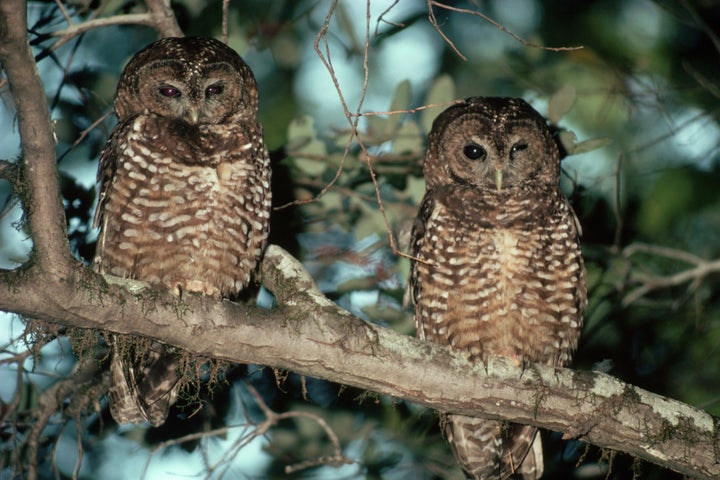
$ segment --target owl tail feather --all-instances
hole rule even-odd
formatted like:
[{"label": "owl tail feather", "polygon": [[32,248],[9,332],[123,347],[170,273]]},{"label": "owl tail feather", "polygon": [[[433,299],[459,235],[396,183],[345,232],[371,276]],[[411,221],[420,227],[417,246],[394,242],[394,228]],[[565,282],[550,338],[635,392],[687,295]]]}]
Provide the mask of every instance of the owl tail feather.
[{"label": "owl tail feather", "polygon": [[120,354],[117,348],[112,347],[110,365],[111,385],[109,391],[109,399],[111,415],[119,424],[148,422],[157,427],[165,422],[170,408],[176,401],[180,385],[180,377],[177,370],[177,355],[167,352],[167,348],[160,344],[154,343],[149,351],[144,352],[142,362],[129,362],[127,358]]},{"label": "owl tail feather", "polygon": [[541,440],[535,427],[514,424],[506,425],[499,421],[456,415],[446,415],[444,419],[445,432],[454,454],[467,477],[474,480],[502,480],[510,478],[521,478],[525,480],[538,480],[543,472],[543,462]]}]

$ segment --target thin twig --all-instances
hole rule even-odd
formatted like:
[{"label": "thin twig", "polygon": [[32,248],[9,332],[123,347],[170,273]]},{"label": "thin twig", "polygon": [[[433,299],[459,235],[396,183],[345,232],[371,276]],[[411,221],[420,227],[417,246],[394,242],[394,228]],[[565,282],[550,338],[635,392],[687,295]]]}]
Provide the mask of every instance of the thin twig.
[{"label": "thin twig", "polygon": [[54,0],[54,2],[58,8],[68,24],[69,25],[73,24],[69,14],[63,4],[60,0]]},{"label": "thin twig", "polygon": [[696,266],[671,275],[655,275],[637,271],[633,271],[629,279],[631,283],[639,285],[628,293],[621,301],[624,306],[630,305],[649,293],[656,290],[679,286],[689,282],[688,290],[693,291],[699,287],[703,279],[711,274],[720,272],[720,258],[709,262],[686,251],[660,246],[643,244],[632,244],[623,251],[624,256],[628,257],[637,252],[641,252],[681,261],[695,265]]},{"label": "thin twig", "polygon": [[462,54],[449,37],[447,37],[440,27],[438,23],[432,6],[436,3],[431,0],[427,0],[428,10],[428,17],[431,24],[434,28],[441,36],[452,50],[464,61],[467,61],[467,57]]},{"label": "thin twig", "polygon": [[506,28],[505,26],[486,15],[478,11],[474,10],[460,8],[449,5],[433,0],[427,0],[431,22],[440,35],[448,42],[451,47],[463,60],[468,60],[457,49],[453,43],[443,34],[437,23],[432,7],[436,6],[443,9],[459,13],[467,14],[479,17],[486,21],[524,45],[529,47],[556,52],[581,50],[584,46],[560,47],[549,47],[533,43],[528,41]]},{"label": "thin twig", "polygon": [[108,118],[112,112],[108,111],[96,120],[89,126],[85,129],[81,131],[78,137],[68,149],[64,153],[59,156],[59,161],[73,149],[81,143],[82,143],[89,133]]},{"label": "thin twig", "polygon": [[316,422],[326,434],[333,447],[333,454],[303,461],[285,468],[286,473],[291,473],[323,464],[332,465],[351,464],[355,462],[343,455],[340,441],[337,435],[327,423],[324,418],[311,412],[299,411],[292,411],[280,413],[274,412],[267,404],[259,393],[252,385],[246,384],[245,387],[253,398],[256,405],[263,413],[265,420],[257,424],[252,424],[247,413],[244,413],[248,423],[241,425],[233,425],[202,432],[193,433],[159,443],[153,448],[145,466],[145,472],[148,468],[150,460],[154,454],[170,446],[196,440],[207,439],[214,436],[227,435],[232,429],[253,427],[248,433],[242,435],[235,443],[214,465],[206,465],[209,472],[215,471],[220,465],[229,463],[236,455],[239,450],[256,438],[263,436],[273,427],[282,421],[288,419],[306,418]]},{"label": "thin twig", "polygon": [[394,27],[402,28],[406,25],[399,23],[393,22],[384,19],[385,15],[389,13],[401,0],[394,0],[392,4],[383,11],[379,16],[376,22],[375,31],[375,35],[377,38],[380,23],[383,22],[390,25]]},{"label": "thin twig", "polygon": [[696,9],[686,0],[681,0],[682,5],[690,15],[695,23],[699,26],[702,31],[710,38],[717,52],[720,53],[720,37],[716,34],[714,29],[709,26],[698,13]]},{"label": "thin twig", "polygon": [[704,259],[686,251],[669,247],[642,243],[633,243],[625,248],[623,251],[624,256],[628,257],[638,252],[650,254],[678,260],[697,265],[702,265],[708,262]]},{"label": "thin twig", "polygon": [[227,44],[229,40],[229,31],[228,27],[229,17],[229,10],[230,0],[223,0],[222,5],[222,39],[223,43]]},{"label": "thin twig", "polygon": [[421,111],[432,108],[439,107],[446,107],[457,104],[462,102],[462,100],[453,100],[455,101],[444,102],[440,103],[428,104],[413,108],[407,109],[402,109],[386,111],[377,111],[363,112],[351,115],[355,116],[368,116],[385,115],[408,114],[415,114]]},{"label": "thin twig", "polygon": [[139,13],[135,14],[125,14],[93,19],[71,25],[65,29],[54,31],[49,35],[59,39],[49,47],[49,51],[54,51],[64,44],[76,37],[90,30],[116,25],[141,25],[151,27],[155,27],[155,19],[151,13]]}]

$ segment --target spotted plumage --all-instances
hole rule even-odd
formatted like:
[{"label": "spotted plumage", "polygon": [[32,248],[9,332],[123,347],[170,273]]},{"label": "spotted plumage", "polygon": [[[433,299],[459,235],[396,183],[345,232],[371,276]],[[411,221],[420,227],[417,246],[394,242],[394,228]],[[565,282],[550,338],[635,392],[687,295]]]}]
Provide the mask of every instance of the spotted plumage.
[{"label": "spotted plumage", "polygon": [[[411,243],[412,265],[410,278],[418,337],[454,348],[474,362],[483,362],[493,355],[509,357],[521,366],[536,362],[552,365],[568,365],[578,342],[586,300],[585,272],[578,239],[580,229],[571,207],[559,188],[560,157],[544,118],[521,99],[475,97],[448,108],[434,122],[424,163],[426,192],[414,224]],[[447,415],[444,419],[445,431],[454,452],[469,479],[501,479],[516,474],[532,480],[542,475],[542,454],[536,428],[458,415]]]},{"label": "spotted plumage", "polygon": [[[94,224],[100,228],[94,266],[97,272],[144,281],[180,295],[187,291],[219,298],[232,298],[249,284],[268,237],[270,208],[270,165],[261,127],[257,121],[258,91],[252,72],[237,53],[216,39],[197,37],[162,39],[134,55],[121,75],[113,105],[119,120],[101,155],[98,177],[100,191]],[[134,354],[136,362],[129,362],[114,347],[111,367],[113,382],[110,393],[111,412],[119,423],[146,421],[162,424],[177,393],[178,376],[172,354],[159,343],[150,348]]]}]

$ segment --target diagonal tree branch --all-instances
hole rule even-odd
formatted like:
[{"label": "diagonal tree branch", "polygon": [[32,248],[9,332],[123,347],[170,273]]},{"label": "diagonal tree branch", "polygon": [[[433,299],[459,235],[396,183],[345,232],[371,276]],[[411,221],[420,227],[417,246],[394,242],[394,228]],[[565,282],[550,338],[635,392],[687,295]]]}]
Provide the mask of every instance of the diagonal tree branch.
[{"label": "diagonal tree branch", "polygon": [[526,423],[565,433],[597,446],[620,450],[693,477],[711,479],[720,476],[718,420],[707,413],[671,399],[656,395],[601,373],[575,371],[538,365],[524,371],[502,358],[493,359],[485,368],[473,365],[444,347],[433,345],[366,322],[341,309],[321,294],[301,264],[280,248],[271,245],[262,264],[263,282],[276,296],[280,306],[267,310],[190,295],[180,299],[162,291],[144,290],[132,293],[118,285],[110,285],[90,271],[84,271],[77,283],[57,282],[41,272],[15,280],[14,288],[0,286],[0,309],[79,327],[95,328],[155,338],[195,353],[241,363],[257,363],[401,398],[440,410]]}]

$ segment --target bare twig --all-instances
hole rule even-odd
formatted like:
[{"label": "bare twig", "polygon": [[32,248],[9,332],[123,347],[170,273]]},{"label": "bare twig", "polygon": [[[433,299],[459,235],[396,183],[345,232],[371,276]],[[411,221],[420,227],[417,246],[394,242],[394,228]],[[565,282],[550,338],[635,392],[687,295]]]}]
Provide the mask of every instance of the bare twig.
[{"label": "bare twig", "polygon": [[77,139],[73,143],[60,157],[61,159],[68,153],[73,149],[79,145],[88,135],[94,129],[103,122],[111,115],[110,110],[101,116],[85,129],[81,131]]},{"label": "bare twig", "polygon": [[70,26],[64,29],[52,32],[50,36],[59,39],[50,47],[50,51],[54,51],[61,46],[76,37],[91,30],[116,25],[142,25],[150,27],[154,27],[156,23],[154,16],[150,13],[137,13],[135,14],[125,14],[93,19],[73,24],[69,22]]},{"label": "bare twig", "polygon": [[449,46],[453,52],[455,52],[463,61],[467,61],[467,57],[462,54],[451,39],[445,35],[437,21],[433,7],[435,3],[431,0],[427,0],[428,10],[428,17],[430,22],[433,27]]},{"label": "bare twig", "polygon": [[[49,51],[54,51],[72,39],[91,30],[116,25],[137,25],[146,26],[158,30],[162,36],[183,36],[182,32],[179,27],[168,2],[164,0],[146,0],[149,11],[142,13],[123,14],[100,18],[94,18],[75,24],[62,6],[61,2],[57,1],[69,26],[64,29],[51,32],[50,36],[59,39],[49,47]],[[227,41],[226,30],[224,30],[225,39]]]},{"label": "bare twig", "polygon": [[229,21],[229,10],[230,0],[222,0],[222,41],[227,44],[228,43],[229,35],[228,23]]},{"label": "bare twig", "polygon": [[681,0],[681,4],[686,10],[690,15],[693,20],[696,24],[711,40],[716,49],[717,53],[720,53],[720,37],[716,34],[715,30],[708,25],[694,7],[690,3],[688,0]]},{"label": "bare twig", "polygon": [[54,0],[54,2],[58,8],[68,24],[72,24],[71,18],[62,2],[59,0]]},{"label": "bare twig", "polygon": [[673,248],[655,245],[640,243],[634,243],[623,249],[623,254],[628,257],[636,253],[644,253],[661,256],[697,265],[699,266],[707,263],[707,261],[689,252]]},{"label": "bare twig", "polygon": [[236,440],[233,446],[228,449],[214,465],[206,465],[208,472],[212,472],[218,469],[221,465],[229,463],[236,455],[238,451],[246,446],[255,439],[264,436],[274,427],[284,420],[289,419],[307,418],[317,423],[328,437],[333,447],[333,453],[328,456],[323,456],[315,459],[307,460],[285,468],[286,473],[291,473],[323,464],[331,465],[350,464],[354,462],[343,455],[339,439],[333,430],[322,417],[313,413],[299,410],[280,413],[275,412],[271,409],[252,385],[244,384],[246,388],[266,418],[261,422],[253,425],[248,414],[245,415],[248,424],[228,426],[207,431],[194,433],[162,442],[154,447],[151,454],[146,463],[145,472],[149,466],[149,462],[154,454],[165,449],[170,446],[181,444],[190,441],[206,439],[217,436],[224,436],[234,429],[242,428],[248,431]]},{"label": "bare twig", "polygon": [[633,244],[623,249],[624,256],[629,257],[635,253],[641,252],[681,261],[695,265],[694,267],[667,276],[650,274],[635,270],[631,273],[629,281],[633,284],[640,284],[624,297],[622,302],[624,306],[629,305],[651,292],[656,290],[679,286],[690,282],[689,289],[693,290],[698,287],[704,278],[711,274],[720,272],[720,259],[708,261],[687,252],[671,248],[644,244]]},{"label": "bare twig", "polygon": [[684,60],[682,63],[683,68],[704,90],[708,92],[717,99],[720,99],[720,88],[716,85],[712,83],[710,79],[709,79],[697,70],[688,62]]},{"label": "bare twig", "polygon": [[163,37],[182,37],[183,33],[178,24],[174,14],[171,8],[169,0],[145,0],[148,8],[154,19],[154,28],[158,30]]},{"label": "bare twig", "polygon": [[351,115],[355,116],[369,116],[386,115],[409,114],[415,114],[421,111],[432,108],[439,107],[446,107],[462,102],[462,100],[456,100],[454,101],[423,105],[418,107],[407,109],[402,109],[387,111],[375,111],[363,112]]},{"label": "bare twig", "polygon": [[440,27],[434,14],[433,7],[436,7],[455,12],[477,16],[496,27],[501,31],[509,35],[516,40],[526,46],[543,50],[560,52],[561,51],[572,51],[582,49],[584,46],[560,47],[548,47],[533,43],[528,41],[506,28],[505,26],[486,15],[476,10],[472,10],[456,7],[433,0],[427,0],[429,19],[434,28],[444,39],[455,53],[464,60],[468,60],[457,48],[453,42],[446,36]]},{"label": "bare twig", "polygon": [[381,22],[383,22],[395,27],[404,27],[405,25],[403,24],[392,22],[384,18],[401,0],[394,0],[392,4],[385,9],[378,17],[376,23],[375,32],[375,36],[379,35],[378,34],[379,26]]}]

